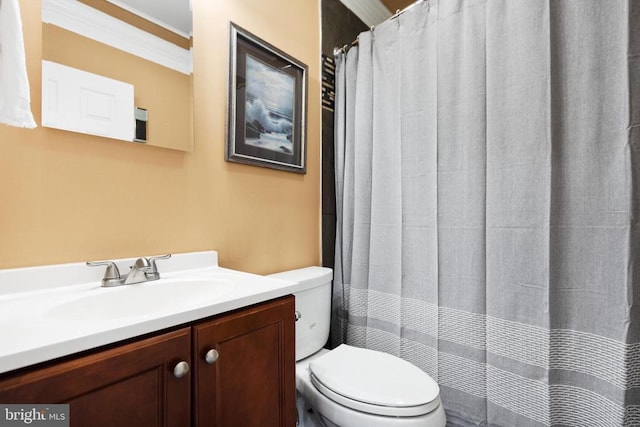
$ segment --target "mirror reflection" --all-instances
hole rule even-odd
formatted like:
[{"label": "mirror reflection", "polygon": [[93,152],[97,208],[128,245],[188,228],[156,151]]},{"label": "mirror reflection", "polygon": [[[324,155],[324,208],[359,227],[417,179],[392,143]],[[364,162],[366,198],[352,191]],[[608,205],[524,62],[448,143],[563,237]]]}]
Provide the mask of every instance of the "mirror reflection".
[{"label": "mirror reflection", "polygon": [[[193,145],[192,118],[192,15],[189,0],[158,1],[154,0],[42,0],[42,14],[43,60],[52,62],[127,84],[133,87],[133,104],[146,112],[145,135],[147,145],[186,151],[190,151]],[[82,113],[101,120],[103,112],[113,106],[90,103]],[[43,99],[54,99],[45,95],[45,90],[51,90],[52,85],[43,83]],[[45,108],[55,108],[50,100],[48,105],[43,105],[43,123]],[[136,137],[133,128],[134,120],[132,111],[132,140]],[[102,133],[84,132],[98,135]]]}]

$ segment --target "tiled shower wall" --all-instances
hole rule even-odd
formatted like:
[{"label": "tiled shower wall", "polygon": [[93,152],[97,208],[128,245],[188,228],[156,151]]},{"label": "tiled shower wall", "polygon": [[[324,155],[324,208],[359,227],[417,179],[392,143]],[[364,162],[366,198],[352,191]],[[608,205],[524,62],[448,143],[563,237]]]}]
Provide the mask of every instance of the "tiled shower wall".
[{"label": "tiled shower wall", "polygon": [[[322,257],[324,266],[334,268],[334,256],[336,221],[335,187],[334,178],[334,112],[323,106],[322,113]],[[351,44],[360,32],[368,30],[367,26],[354,14],[338,0],[322,0],[321,4],[322,10],[322,54],[332,58],[334,47],[340,47]]]}]

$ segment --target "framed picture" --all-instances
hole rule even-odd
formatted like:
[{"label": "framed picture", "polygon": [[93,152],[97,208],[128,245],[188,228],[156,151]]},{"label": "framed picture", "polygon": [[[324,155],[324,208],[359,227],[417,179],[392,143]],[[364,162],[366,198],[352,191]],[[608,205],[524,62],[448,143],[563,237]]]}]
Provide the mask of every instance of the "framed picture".
[{"label": "framed picture", "polygon": [[229,161],[266,167],[306,174],[306,116],[307,66],[231,22],[230,31],[230,64],[227,141],[225,159]]}]

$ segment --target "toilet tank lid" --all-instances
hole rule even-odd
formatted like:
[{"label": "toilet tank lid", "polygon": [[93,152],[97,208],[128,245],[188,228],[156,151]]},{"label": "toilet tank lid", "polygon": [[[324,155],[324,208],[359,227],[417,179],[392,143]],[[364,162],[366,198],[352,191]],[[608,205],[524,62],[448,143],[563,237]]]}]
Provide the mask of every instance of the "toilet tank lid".
[{"label": "toilet tank lid", "polygon": [[281,272],[267,276],[283,280],[298,282],[301,286],[295,291],[302,291],[324,285],[332,281],[333,271],[331,268],[313,266]]}]

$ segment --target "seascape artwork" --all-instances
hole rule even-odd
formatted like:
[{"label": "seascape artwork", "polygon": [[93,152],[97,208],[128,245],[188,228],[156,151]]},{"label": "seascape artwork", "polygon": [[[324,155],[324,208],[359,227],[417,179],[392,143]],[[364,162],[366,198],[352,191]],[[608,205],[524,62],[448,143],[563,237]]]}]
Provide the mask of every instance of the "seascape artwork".
[{"label": "seascape artwork", "polygon": [[245,118],[245,144],[281,153],[294,154],[293,142],[293,125],[295,101],[295,79],[291,75],[247,55],[246,60],[246,95]]}]

